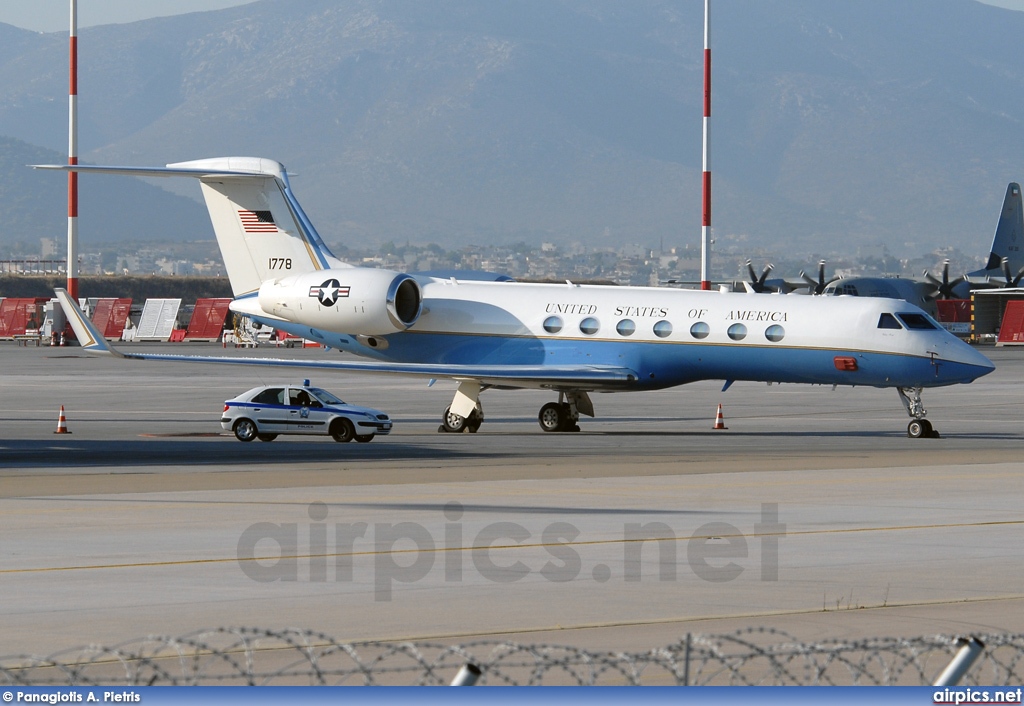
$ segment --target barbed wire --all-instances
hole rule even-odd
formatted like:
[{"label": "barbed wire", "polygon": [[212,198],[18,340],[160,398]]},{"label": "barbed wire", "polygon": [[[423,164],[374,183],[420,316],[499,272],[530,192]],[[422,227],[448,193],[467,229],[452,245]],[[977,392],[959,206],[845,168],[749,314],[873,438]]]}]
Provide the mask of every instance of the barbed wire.
[{"label": "barbed wire", "polygon": [[[324,633],[294,629],[279,631],[230,626],[176,637],[150,636],[111,646],[91,645],[65,650],[46,656],[0,656],[0,684],[29,686],[268,685],[446,685],[469,662],[483,672],[477,684],[504,685],[930,685],[956,652],[961,636],[877,638],[802,643],[783,631],[759,628],[721,635],[686,634],[679,642],[645,652],[598,652],[563,646],[484,641],[453,645],[424,642],[339,642]],[[1009,685],[1024,682],[1024,634],[972,635],[986,645],[983,654],[964,679],[964,684]]]}]

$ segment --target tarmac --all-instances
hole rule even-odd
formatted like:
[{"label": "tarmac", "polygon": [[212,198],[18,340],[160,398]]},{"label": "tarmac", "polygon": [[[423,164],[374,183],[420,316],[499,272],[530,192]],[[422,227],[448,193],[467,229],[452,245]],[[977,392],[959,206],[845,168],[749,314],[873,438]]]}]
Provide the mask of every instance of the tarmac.
[{"label": "tarmac", "polygon": [[[218,426],[223,401],[255,385],[302,379],[301,371],[123,360],[89,356],[74,348],[27,348],[0,342],[0,596],[0,655],[46,655],[91,642],[112,645],[151,634],[177,635],[224,626],[312,629],[343,640],[513,641],[632,651],[661,647],[690,632],[721,633],[759,625],[783,630],[799,640],[1024,631],[1024,421],[1024,350],[985,348],[998,369],[974,384],[924,391],[924,403],[941,439],[909,439],[905,412],[894,390],[783,385],[701,383],[650,394],[594,395],[597,420],[583,419],[580,433],[544,434],[535,417],[552,392],[489,390],[482,395],[486,420],[478,434],[442,434],[436,431],[455,384],[393,377],[310,372],[307,377],[349,401],[383,409],[395,419],[395,431],[368,444],[338,444],[327,438],[281,437],[271,443],[241,443]],[[198,354],[308,358],[340,355],[322,350],[225,350],[210,344],[134,344]],[[55,435],[59,406],[64,405],[70,434]],[[722,403],[727,430],[713,430],[717,405]]]}]

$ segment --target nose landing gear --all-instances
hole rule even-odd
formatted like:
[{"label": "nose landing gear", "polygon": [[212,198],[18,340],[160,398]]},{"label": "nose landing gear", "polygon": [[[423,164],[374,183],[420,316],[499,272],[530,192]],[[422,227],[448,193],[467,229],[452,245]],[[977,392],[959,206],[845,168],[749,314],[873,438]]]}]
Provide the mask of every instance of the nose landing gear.
[{"label": "nose landing gear", "polygon": [[922,388],[918,387],[912,388],[899,387],[897,391],[904,406],[912,421],[908,424],[907,433],[909,438],[940,438],[938,431],[933,428],[929,420],[925,419],[927,412],[923,407],[921,399]]},{"label": "nose landing gear", "polygon": [[932,427],[931,423],[926,419],[915,420],[915,419],[908,424],[908,436],[911,438],[931,437],[933,433],[937,437],[938,434]]}]

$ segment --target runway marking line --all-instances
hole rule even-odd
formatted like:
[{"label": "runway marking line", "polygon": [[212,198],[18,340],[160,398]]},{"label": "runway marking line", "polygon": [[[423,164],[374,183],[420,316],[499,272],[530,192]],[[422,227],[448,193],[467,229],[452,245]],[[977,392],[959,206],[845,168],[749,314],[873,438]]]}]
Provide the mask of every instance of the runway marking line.
[{"label": "runway marking line", "polygon": [[[145,568],[242,562],[275,561],[320,558],[361,557],[383,555],[400,555],[424,552],[434,553],[474,551],[479,549],[498,550],[532,549],[551,547],[576,547],[641,543],[647,541],[678,540],[678,537],[647,537],[635,539],[613,539],[550,543],[498,544],[481,547],[436,547],[432,549],[401,549],[395,550],[312,554],[312,553],[264,556],[249,558],[223,558],[131,563],[9,569],[0,569],[0,575],[86,570]],[[1006,520],[968,523],[961,523],[813,530],[760,533],[747,533],[695,535],[683,539],[701,540],[737,538],[788,537],[938,529],[957,529],[1002,526],[1024,525],[1024,520]]]}]

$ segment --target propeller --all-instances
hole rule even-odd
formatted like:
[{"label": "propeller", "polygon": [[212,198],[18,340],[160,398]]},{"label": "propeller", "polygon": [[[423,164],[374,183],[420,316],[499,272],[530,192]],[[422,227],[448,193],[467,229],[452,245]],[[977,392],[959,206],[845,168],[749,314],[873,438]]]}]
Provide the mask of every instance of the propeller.
[{"label": "propeller", "polygon": [[765,280],[774,267],[774,264],[767,264],[764,268],[759,278],[752,267],[752,263],[749,259],[746,264],[750,278],[749,288],[755,293],[762,293],[775,291],[770,287],[765,285]]},{"label": "propeller", "polygon": [[935,288],[928,296],[931,300],[940,299],[952,299],[957,298],[953,289],[962,282],[969,281],[967,276],[963,275],[951,281],[949,279],[949,268],[950,262],[947,258],[943,263],[942,277],[941,281],[926,270],[923,274],[928,283]]},{"label": "propeller", "polygon": [[1024,275],[1024,266],[1017,272],[1016,276],[1011,276],[1008,258],[1004,257],[1001,261],[1001,267],[1006,283],[1007,287],[1015,288],[1018,287]]},{"label": "propeller", "polygon": [[820,260],[818,264],[818,277],[817,281],[810,277],[803,271],[800,272],[800,277],[808,284],[811,289],[812,294],[817,295],[821,295],[828,285],[840,279],[837,275],[828,280],[825,280],[825,260]]}]

